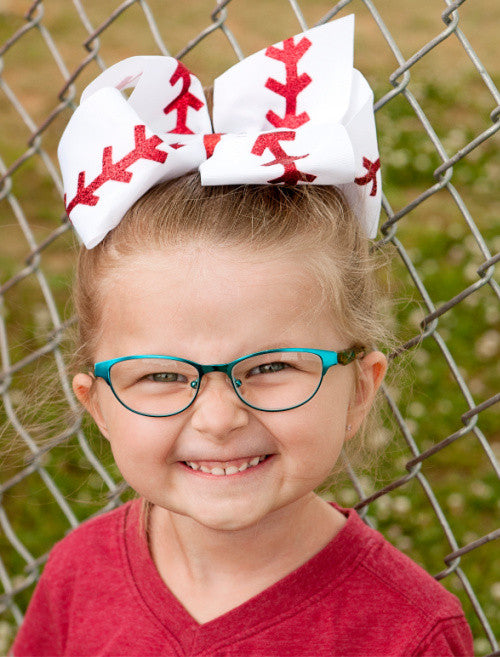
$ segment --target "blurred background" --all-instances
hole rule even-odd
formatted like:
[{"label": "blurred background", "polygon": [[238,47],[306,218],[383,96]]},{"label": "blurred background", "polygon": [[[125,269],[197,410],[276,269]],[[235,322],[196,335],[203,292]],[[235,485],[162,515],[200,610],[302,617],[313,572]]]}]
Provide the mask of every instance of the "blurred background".
[{"label": "blurred background", "polygon": [[384,424],[370,435],[366,466],[347,467],[324,494],[346,506],[356,506],[368,522],[460,597],[473,631],[478,656],[497,652],[500,633],[500,485],[499,358],[500,350],[499,225],[499,142],[500,112],[498,39],[500,4],[485,0],[355,0],[336,3],[321,0],[188,0],[37,0],[0,0],[0,428],[0,654],[6,653],[51,545],[81,521],[128,498],[105,443],[78,410],[70,390],[72,329],[71,283],[78,244],[65,216],[54,149],[84,87],[106,67],[127,56],[164,53],[180,57],[205,85],[242,57],[321,22],[350,13],[356,16],[355,64],[374,88],[385,199],[377,248],[387,257],[381,276],[394,298],[393,328],[399,347],[391,356],[397,371],[385,387]]}]

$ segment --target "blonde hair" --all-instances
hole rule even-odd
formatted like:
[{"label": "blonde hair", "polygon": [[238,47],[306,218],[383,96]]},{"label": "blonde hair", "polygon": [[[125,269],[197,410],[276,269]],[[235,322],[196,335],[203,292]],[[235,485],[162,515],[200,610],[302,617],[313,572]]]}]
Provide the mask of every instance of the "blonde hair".
[{"label": "blonde hair", "polygon": [[271,250],[283,254],[296,255],[300,263],[313,274],[321,287],[324,303],[331,307],[338,331],[352,345],[370,346],[384,341],[386,334],[385,317],[379,311],[379,291],[374,272],[374,259],[370,251],[370,242],[339,191],[333,187],[305,185],[293,187],[273,186],[230,186],[202,187],[198,174],[190,174],[172,181],[156,186],[135,203],[117,227],[94,249],[80,251],[75,288],[75,302],[79,325],[78,364],[80,368],[91,366],[99,333],[103,308],[103,279],[129,257],[152,250],[171,249],[193,242],[205,242],[221,248],[235,246],[257,253]]}]

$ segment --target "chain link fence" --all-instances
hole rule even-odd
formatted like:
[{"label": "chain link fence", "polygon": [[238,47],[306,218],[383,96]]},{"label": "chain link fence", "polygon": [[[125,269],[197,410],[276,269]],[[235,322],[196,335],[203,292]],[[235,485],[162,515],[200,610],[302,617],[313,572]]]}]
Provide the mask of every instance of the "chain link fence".
[{"label": "chain link fence", "polygon": [[[496,636],[500,635],[499,490],[498,356],[500,349],[500,288],[494,277],[500,246],[497,189],[500,165],[495,135],[500,125],[500,95],[493,79],[499,73],[496,52],[499,9],[487,0],[430,1],[416,4],[408,0],[343,0],[336,4],[322,0],[235,0],[175,2],[171,0],[82,1],[78,0],[0,0],[0,276],[0,392],[2,396],[0,446],[0,654],[7,651],[52,544],[84,519],[120,504],[128,496],[106,446],[80,412],[71,392],[68,347],[73,321],[68,299],[76,242],[63,211],[61,179],[55,161],[56,143],[85,85],[109,64],[133,54],[170,54],[183,59],[205,84],[245,55],[314,25],[354,11],[357,17],[356,63],[374,87],[385,193],[381,234],[377,246],[389,256],[385,274],[396,298],[393,327],[401,345],[391,356],[410,371],[411,386],[395,380],[384,387],[386,424],[370,437],[371,447],[383,453],[376,475],[349,467],[331,492],[340,503],[356,506],[365,519],[460,597],[475,637],[477,655],[500,654]],[[58,378],[58,394],[45,387],[46,369]],[[41,426],[46,437],[37,439]]]}]

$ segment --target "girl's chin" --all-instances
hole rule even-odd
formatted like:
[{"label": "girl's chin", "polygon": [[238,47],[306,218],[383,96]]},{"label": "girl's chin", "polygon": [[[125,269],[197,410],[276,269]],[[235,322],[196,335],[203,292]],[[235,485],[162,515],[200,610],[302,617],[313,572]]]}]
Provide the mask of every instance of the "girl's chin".
[{"label": "girl's chin", "polygon": [[158,500],[154,505],[160,507],[159,512],[167,515],[172,523],[181,534],[184,530],[190,532],[198,529],[232,532],[245,530],[259,525],[275,511],[287,503],[283,500],[279,500],[277,492],[275,488],[264,490],[250,486],[251,490],[241,490],[234,494],[208,494],[190,495],[188,500],[185,495],[176,499],[172,496],[164,501]]},{"label": "girl's chin", "polygon": [[210,505],[206,508],[202,502],[198,508],[192,511],[185,509],[174,512],[174,522],[179,521],[181,525],[187,519],[192,528],[193,524],[203,530],[211,530],[215,532],[237,532],[246,530],[259,524],[268,514],[268,509],[264,509],[259,513],[255,506],[246,508],[242,505],[238,505],[238,509],[233,505]]}]

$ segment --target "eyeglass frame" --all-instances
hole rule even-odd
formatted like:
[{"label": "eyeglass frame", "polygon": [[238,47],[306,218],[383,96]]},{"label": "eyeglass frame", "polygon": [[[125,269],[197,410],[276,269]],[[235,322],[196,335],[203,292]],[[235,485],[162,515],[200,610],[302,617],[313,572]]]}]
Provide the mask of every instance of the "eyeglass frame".
[{"label": "eyeglass frame", "polygon": [[[309,402],[317,393],[327,371],[335,365],[347,365],[356,360],[361,359],[366,355],[365,347],[355,346],[341,351],[322,350],[305,348],[279,348],[260,351],[246,355],[227,363],[202,365],[194,361],[178,357],[162,355],[134,355],[116,358],[98,362],[94,364],[94,376],[102,379],[108,384],[119,403],[133,413],[148,417],[170,417],[182,413],[193,404],[201,388],[201,380],[204,375],[213,372],[221,372],[227,375],[238,398],[247,406],[255,410],[266,412],[280,412],[295,409]],[[320,379],[317,386],[311,395],[304,401],[293,406],[280,409],[262,409],[247,402],[238,391],[238,385],[232,374],[234,367],[242,361],[257,356],[275,353],[286,353],[286,352],[314,354],[319,357],[322,363],[322,370]],[[150,414],[137,411],[128,406],[117,394],[111,381],[110,371],[113,365],[123,361],[144,359],[144,358],[179,361],[191,365],[197,370],[199,377],[196,381],[197,385],[193,386],[194,380],[189,385],[195,392],[194,396],[185,407],[178,411],[163,415]]]}]

